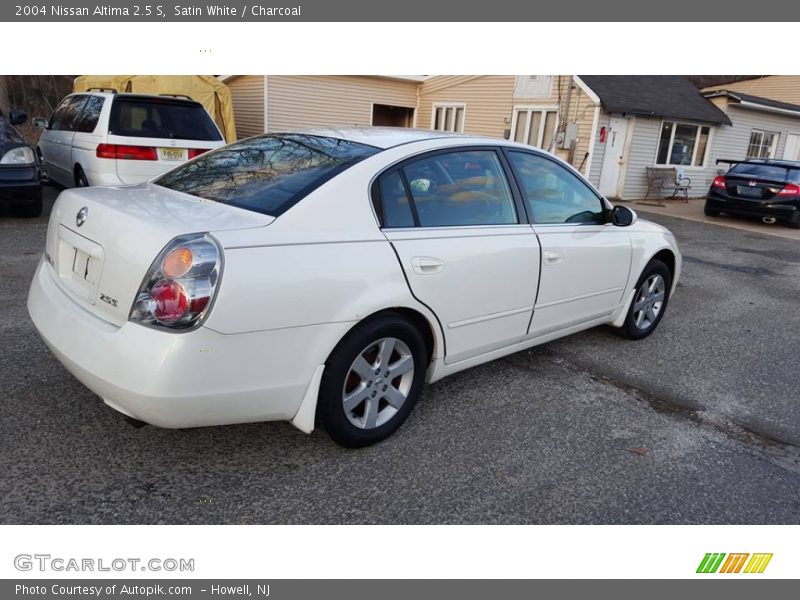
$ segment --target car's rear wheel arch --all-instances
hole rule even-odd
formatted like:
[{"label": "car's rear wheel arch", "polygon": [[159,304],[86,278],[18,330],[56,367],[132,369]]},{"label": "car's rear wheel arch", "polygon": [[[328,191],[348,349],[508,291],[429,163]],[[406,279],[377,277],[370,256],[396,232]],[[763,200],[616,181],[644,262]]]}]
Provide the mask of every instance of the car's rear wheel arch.
[{"label": "car's rear wheel arch", "polygon": [[[74,180],[76,187],[88,187],[89,183],[88,178],[85,173],[85,172],[80,163],[76,163],[73,169]],[[84,186],[82,182],[86,182]]]}]

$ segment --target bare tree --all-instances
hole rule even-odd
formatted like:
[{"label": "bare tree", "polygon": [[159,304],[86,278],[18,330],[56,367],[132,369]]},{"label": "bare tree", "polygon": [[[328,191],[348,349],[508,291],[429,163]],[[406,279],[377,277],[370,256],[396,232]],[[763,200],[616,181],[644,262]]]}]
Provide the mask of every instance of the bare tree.
[{"label": "bare tree", "polygon": [[8,89],[7,76],[5,75],[0,75],[0,113],[8,115],[11,109]]}]

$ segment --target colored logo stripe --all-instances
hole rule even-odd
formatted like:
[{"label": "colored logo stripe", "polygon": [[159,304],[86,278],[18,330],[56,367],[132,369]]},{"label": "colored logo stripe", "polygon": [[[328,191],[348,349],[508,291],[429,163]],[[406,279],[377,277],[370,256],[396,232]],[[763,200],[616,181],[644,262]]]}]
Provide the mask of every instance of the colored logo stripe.
[{"label": "colored logo stripe", "polygon": [[[756,553],[751,555],[748,553],[733,553],[729,554],[721,553],[706,553],[696,571],[698,573],[741,573],[744,566],[744,573],[763,573],[770,561],[773,555],[772,553]],[[749,561],[746,560],[750,557]]]}]

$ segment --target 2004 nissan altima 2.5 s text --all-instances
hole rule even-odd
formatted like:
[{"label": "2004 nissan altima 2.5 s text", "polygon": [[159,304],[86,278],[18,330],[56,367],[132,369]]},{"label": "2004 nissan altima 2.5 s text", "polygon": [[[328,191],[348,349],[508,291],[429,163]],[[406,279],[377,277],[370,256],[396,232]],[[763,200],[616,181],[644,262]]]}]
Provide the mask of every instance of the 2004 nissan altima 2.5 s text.
[{"label": "2004 nissan altima 2.5 s text", "polygon": [[627,207],[613,207],[571,166],[536,148],[497,140],[417,130],[372,128],[273,134],[247,139],[200,156],[148,183],[124,187],[74,189],[62,192],[52,210],[45,249],[29,292],[28,309],[46,343],[68,370],[112,407],[138,420],[171,428],[286,419],[307,433],[318,419],[336,442],[353,448],[374,443],[395,432],[412,410],[425,382],[594,326],[608,323],[632,340],[649,335],[661,321],[681,270],[681,258],[673,235],[661,226],[641,220]]}]

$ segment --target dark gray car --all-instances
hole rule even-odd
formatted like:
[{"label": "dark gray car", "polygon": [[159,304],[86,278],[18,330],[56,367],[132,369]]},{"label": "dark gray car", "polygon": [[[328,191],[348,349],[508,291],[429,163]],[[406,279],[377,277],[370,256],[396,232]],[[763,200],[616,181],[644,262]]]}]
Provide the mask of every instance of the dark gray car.
[{"label": "dark gray car", "polygon": [[42,211],[42,195],[39,163],[34,152],[14,126],[24,123],[27,119],[26,112],[16,109],[6,116],[0,111],[0,204],[10,204],[15,214],[25,217],[38,217]]}]

